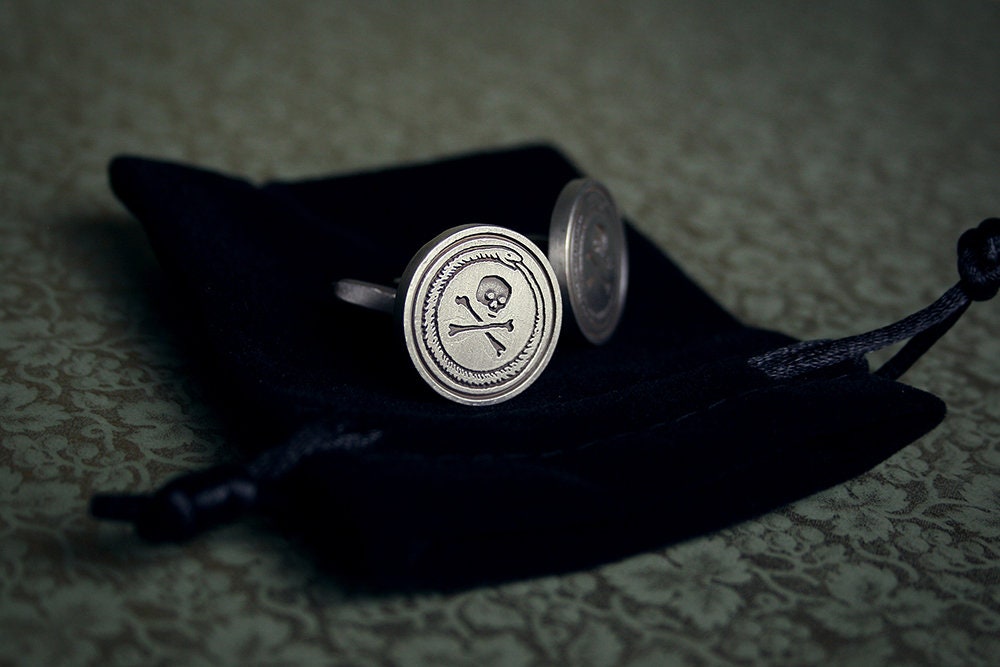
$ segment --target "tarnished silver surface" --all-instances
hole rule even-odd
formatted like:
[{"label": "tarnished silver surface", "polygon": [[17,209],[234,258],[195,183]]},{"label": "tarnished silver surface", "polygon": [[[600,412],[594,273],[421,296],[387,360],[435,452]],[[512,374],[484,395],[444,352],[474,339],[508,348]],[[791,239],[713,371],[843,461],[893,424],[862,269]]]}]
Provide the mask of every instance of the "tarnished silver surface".
[{"label": "tarnished silver surface", "polygon": [[419,375],[439,394],[459,403],[474,405],[495,404],[509,399],[526,389],[547,366],[559,338],[562,316],[562,301],[558,281],[544,253],[526,237],[502,227],[470,225],[449,229],[425,245],[410,262],[400,280],[398,290],[358,280],[340,280],[335,285],[335,294],[342,300],[371,309],[395,313],[397,323],[402,329],[407,351]]},{"label": "tarnished silver surface", "polygon": [[609,340],[617,327],[624,309],[628,278],[627,250],[623,223],[609,191],[594,179],[576,179],[568,183],[560,193],[553,211],[550,227],[548,256],[557,277],[563,295],[583,336],[593,344],[602,344]]}]

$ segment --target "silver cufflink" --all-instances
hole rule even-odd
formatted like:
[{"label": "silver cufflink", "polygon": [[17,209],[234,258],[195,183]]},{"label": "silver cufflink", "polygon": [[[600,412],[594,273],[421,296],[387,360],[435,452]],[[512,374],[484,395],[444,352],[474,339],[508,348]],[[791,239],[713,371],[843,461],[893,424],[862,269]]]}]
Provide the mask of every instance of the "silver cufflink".
[{"label": "silver cufflink", "polygon": [[598,181],[591,179],[576,179],[568,183],[561,192],[554,207],[550,225],[547,255],[557,276],[564,300],[568,302],[579,330],[588,341],[596,345],[605,344],[612,336],[623,314],[628,282],[628,262],[624,225],[610,192]]},{"label": "silver cufflink", "polygon": [[421,378],[438,393],[451,400],[468,405],[496,404],[516,396],[536,380],[551,359],[561,330],[564,299],[570,303],[576,323],[586,340],[598,345],[609,340],[623,311],[628,274],[624,227],[608,190],[592,179],[577,179],[567,184],[557,199],[550,225],[547,256],[530,238],[503,227],[470,225],[452,228],[436,237],[417,252],[400,278],[397,289],[352,279],[337,280],[334,293],[341,301],[392,314],[402,331],[407,352]]},{"label": "silver cufflink", "polygon": [[501,227],[469,225],[449,229],[426,244],[410,261],[396,289],[355,280],[339,280],[335,285],[335,295],[344,302],[395,314],[396,325],[402,329],[406,350],[418,373],[431,388],[448,399],[468,405],[488,405],[508,400],[526,389],[545,369],[556,347],[562,320],[562,301],[558,281],[544,253],[525,236]]}]

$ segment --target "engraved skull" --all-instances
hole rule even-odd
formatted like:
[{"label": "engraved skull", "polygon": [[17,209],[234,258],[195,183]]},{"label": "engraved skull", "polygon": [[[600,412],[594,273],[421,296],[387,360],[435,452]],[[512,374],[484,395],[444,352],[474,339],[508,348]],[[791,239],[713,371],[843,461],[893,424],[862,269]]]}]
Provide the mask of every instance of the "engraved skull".
[{"label": "engraved skull", "polygon": [[476,294],[477,301],[486,306],[490,312],[490,316],[496,316],[507,304],[510,298],[511,288],[509,284],[501,277],[494,275],[484,276],[480,282]]}]

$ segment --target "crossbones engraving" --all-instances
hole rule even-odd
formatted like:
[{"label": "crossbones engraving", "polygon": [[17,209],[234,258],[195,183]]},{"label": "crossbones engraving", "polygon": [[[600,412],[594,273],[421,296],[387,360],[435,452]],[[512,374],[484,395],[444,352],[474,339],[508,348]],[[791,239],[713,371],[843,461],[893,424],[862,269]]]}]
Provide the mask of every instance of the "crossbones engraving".
[{"label": "crossbones engraving", "polygon": [[[488,341],[494,349],[499,358],[507,348],[490,331],[498,328],[510,332],[514,330],[513,318],[501,323],[485,322],[471,305],[471,299],[467,296],[456,296],[455,303],[462,306],[476,319],[477,324],[449,324],[448,336],[453,336],[466,332],[478,331],[483,332]],[[477,300],[488,307],[488,317],[496,317],[508,303],[511,289],[508,283],[498,276],[486,276],[480,282],[476,296]]]},{"label": "crossbones engraving", "polygon": [[471,325],[458,325],[453,323],[449,325],[449,335],[452,336],[465,331],[485,331],[491,329],[504,329],[509,332],[514,330],[513,320],[510,319],[502,323],[486,323]]}]

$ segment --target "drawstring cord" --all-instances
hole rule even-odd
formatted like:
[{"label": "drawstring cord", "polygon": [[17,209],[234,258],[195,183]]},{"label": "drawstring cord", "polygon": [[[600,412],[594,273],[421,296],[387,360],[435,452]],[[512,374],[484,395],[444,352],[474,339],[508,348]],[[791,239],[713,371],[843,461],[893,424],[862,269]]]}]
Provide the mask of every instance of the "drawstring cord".
[{"label": "drawstring cord", "polygon": [[832,340],[811,340],[792,344],[749,359],[748,363],[774,379],[789,379],[849,361],[859,361],[867,354],[905,340],[909,341],[900,351],[874,373],[879,376],[895,380],[903,374],[955,323],[974,301],[985,301],[995,296],[1000,288],[1000,218],[989,218],[961,235],[958,242],[958,264],[959,282],[929,306],[892,324],[865,333]]},{"label": "drawstring cord", "polygon": [[182,541],[212,527],[235,521],[256,507],[258,496],[258,487],[245,468],[238,466],[218,466],[206,470],[185,474],[171,481],[153,494],[98,494],[91,499],[90,511],[94,518],[132,523],[140,537],[153,542]]},{"label": "drawstring cord", "polygon": [[361,434],[343,432],[331,439],[323,429],[305,427],[284,445],[268,450],[246,466],[224,465],[183,475],[169,482],[154,494],[97,494],[91,500],[90,511],[94,518],[132,523],[141,538],[154,542],[182,541],[210,528],[235,521],[259,507],[261,500],[260,488],[263,483],[278,479],[306,458],[321,451],[352,449],[366,447],[380,439],[382,433],[375,431]]}]

